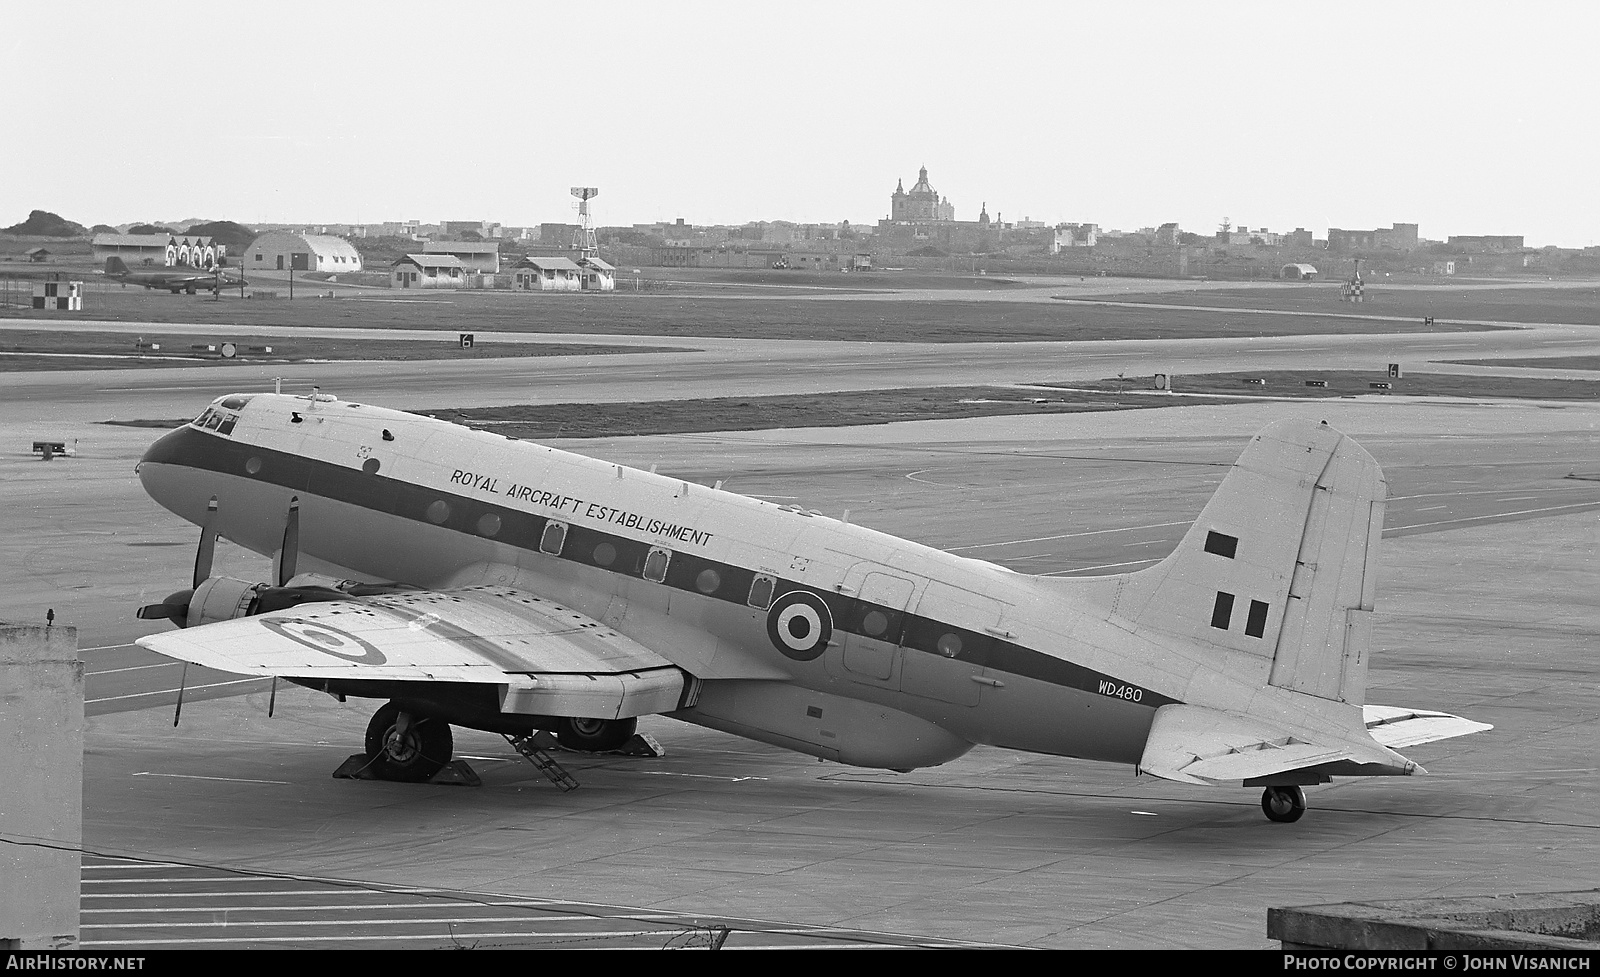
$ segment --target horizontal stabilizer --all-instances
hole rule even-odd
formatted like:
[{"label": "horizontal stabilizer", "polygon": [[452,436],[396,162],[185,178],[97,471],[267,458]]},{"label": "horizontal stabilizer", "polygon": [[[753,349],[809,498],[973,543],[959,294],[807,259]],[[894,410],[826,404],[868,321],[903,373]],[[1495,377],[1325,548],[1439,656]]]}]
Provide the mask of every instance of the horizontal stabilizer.
[{"label": "horizontal stabilizer", "polygon": [[1296,730],[1257,718],[1193,705],[1171,704],[1157,710],[1139,767],[1141,772],[1175,781],[1194,784],[1226,784],[1271,777],[1325,764],[1352,763],[1390,768],[1395,773],[1417,772],[1421,769],[1376,743],[1364,744],[1321,733]]},{"label": "horizontal stabilizer", "polygon": [[1444,713],[1367,704],[1363,709],[1365,724],[1370,735],[1379,743],[1390,748],[1408,747],[1494,729],[1491,725]]}]

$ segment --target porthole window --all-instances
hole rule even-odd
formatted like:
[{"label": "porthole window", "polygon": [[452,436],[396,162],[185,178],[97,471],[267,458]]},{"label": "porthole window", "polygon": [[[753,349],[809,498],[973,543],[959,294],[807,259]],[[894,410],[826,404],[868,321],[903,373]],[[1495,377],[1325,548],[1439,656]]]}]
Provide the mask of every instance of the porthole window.
[{"label": "porthole window", "polygon": [[381,466],[379,459],[370,457],[363,462],[362,470],[366,473],[371,474],[376,474],[379,470]]},{"label": "porthole window", "polygon": [[862,619],[862,629],[867,636],[876,638],[884,635],[888,626],[888,618],[881,610],[871,610]]},{"label": "porthole window", "polygon": [[552,521],[547,523],[540,541],[540,551],[548,555],[559,556],[562,551],[567,530],[567,524],[559,522]]},{"label": "porthole window", "polygon": [[262,460],[258,457],[250,457],[245,464],[245,469],[247,474],[254,475],[258,474],[262,468]]},{"label": "porthole window", "polygon": [[649,551],[644,564],[643,573],[644,579],[650,582],[660,583],[664,581],[671,556],[671,550],[657,547],[652,547]]},{"label": "porthole window", "polygon": [[708,568],[700,572],[696,578],[695,585],[700,592],[707,594],[713,594],[720,586],[720,576],[716,570]]},{"label": "porthole window", "polygon": [[436,500],[428,506],[426,513],[426,517],[432,522],[436,524],[442,524],[449,518],[450,512],[449,504],[442,500]]},{"label": "porthole window", "polygon": [[502,527],[502,521],[499,515],[493,512],[482,515],[477,522],[477,530],[480,535],[487,537],[496,537]]},{"label": "porthole window", "polygon": [[946,633],[937,640],[937,649],[941,655],[951,658],[958,656],[962,648],[962,641],[959,635],[952,633]]},{"label": "porthole window", "polygon": [[748,599],[749,606],[764,610],[770,607],[772,600],[775,583],[775,578],[769,575],[756,575],[752,584]]},{"label": "porthole window", "polygon": [[604,567],[609,567],[615,562],[617,554],[615,547],[610,542],[601,542],[594,550],[594,560],[597,565]]}]

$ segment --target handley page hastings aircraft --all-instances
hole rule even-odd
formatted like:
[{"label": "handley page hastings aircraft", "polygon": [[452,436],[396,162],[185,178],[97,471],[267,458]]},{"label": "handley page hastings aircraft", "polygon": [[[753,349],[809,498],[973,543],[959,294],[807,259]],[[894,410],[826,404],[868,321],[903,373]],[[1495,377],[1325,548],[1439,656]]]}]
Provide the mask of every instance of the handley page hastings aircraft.
[{"label": "handley page hastings aircraft", "polygon": [[124,284],[142,285],[146,289],[167,289],[176,294],[185,291],[190,294],[195,294],[197,290],[209,290],[215,292],[225,288],[235,288],[247,283],[241,278],[229,277],[222,273],[220,266],[212,270],[192,268],[169,268],[146,270],[134,270],[129,268],[121,258],[113,256],[107,259],[104,275]]},{"label": "handley page hastings aircraft", "polygon": [[[1322,423],[1279,421],[1256,435],[1173,554],[1139,573],[1074,579],[1029,576],[807,512],[448,423],[316,395],[229,395],[150,447],[137,469],[146,491],[163,506],[203,527],[193,586],[139,612],[183,627],[137,643],[172,658],[238,674],[280,677],[334,695],[388,699],[369,725],[365,752],[380,777],[426,781],[452,757],[450,723],[516,737],[551,729],[564,746],[607,750],[632,736],[639,715],[664,715],[843,763],[903,771],[953,760],[977,744],[1134,765],[1138,771],[1183,783],[1263,787],[1262,809],[1272,821],[1296,821],[1306,807],[1302,787],[1340,777],[1423,773],[1394,749],[1492,728],[1443,713],[1363,705],[1385,484],[1377,463],[1355,442]],[[217,534],[276,559],[276,585],[209,575]]]}]

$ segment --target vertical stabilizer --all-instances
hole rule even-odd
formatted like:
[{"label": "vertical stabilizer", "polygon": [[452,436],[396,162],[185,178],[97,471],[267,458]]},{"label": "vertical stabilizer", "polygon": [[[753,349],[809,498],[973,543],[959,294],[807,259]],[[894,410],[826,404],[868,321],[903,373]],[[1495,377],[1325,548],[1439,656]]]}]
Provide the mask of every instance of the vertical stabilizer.
[{"label": "vertical stabilizer", "polygon": [[1383,520],[1385,482],[1377,462],[1354,441],[1323,423],[1293,420],[1273,424],[1255,436],[1174,553],[1153,568],[1119,578],[1108,595],[1114,615],[1133,621],[1135,630],[1163,632],[1220,650],[1224,669],[1242,679],[1360,706],[1364,699],[1376,570],[1376,551]]}]

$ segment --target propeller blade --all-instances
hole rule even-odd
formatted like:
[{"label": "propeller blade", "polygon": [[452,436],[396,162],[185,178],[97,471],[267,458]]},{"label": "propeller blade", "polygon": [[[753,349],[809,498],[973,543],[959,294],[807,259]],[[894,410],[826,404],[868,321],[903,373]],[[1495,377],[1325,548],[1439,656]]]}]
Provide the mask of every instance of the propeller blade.
[{"label": "propeller blade", "polygon": [[295,573],[298,554],[299,534],[299,500],[297,496],[291,498],[279,559],[279,571],[277,583],[280,587],[286,586]]},{"label": "propeller blade", "polygon": [[215,528],[218,509],[218,500],[214,495],[208,502],[207,513],[202,526],[202,532],[199,547],[197,551],[192,586],[197,589],[211,574],[217,534]]},{"label": "propeller blade", "polygon": [[179,627],[186,627],[190,602],[194,594],[194,590],[184,590],[172,593],[160,603],[142,606],[136,611],[136,618],[144,620],[168,619]]}]

